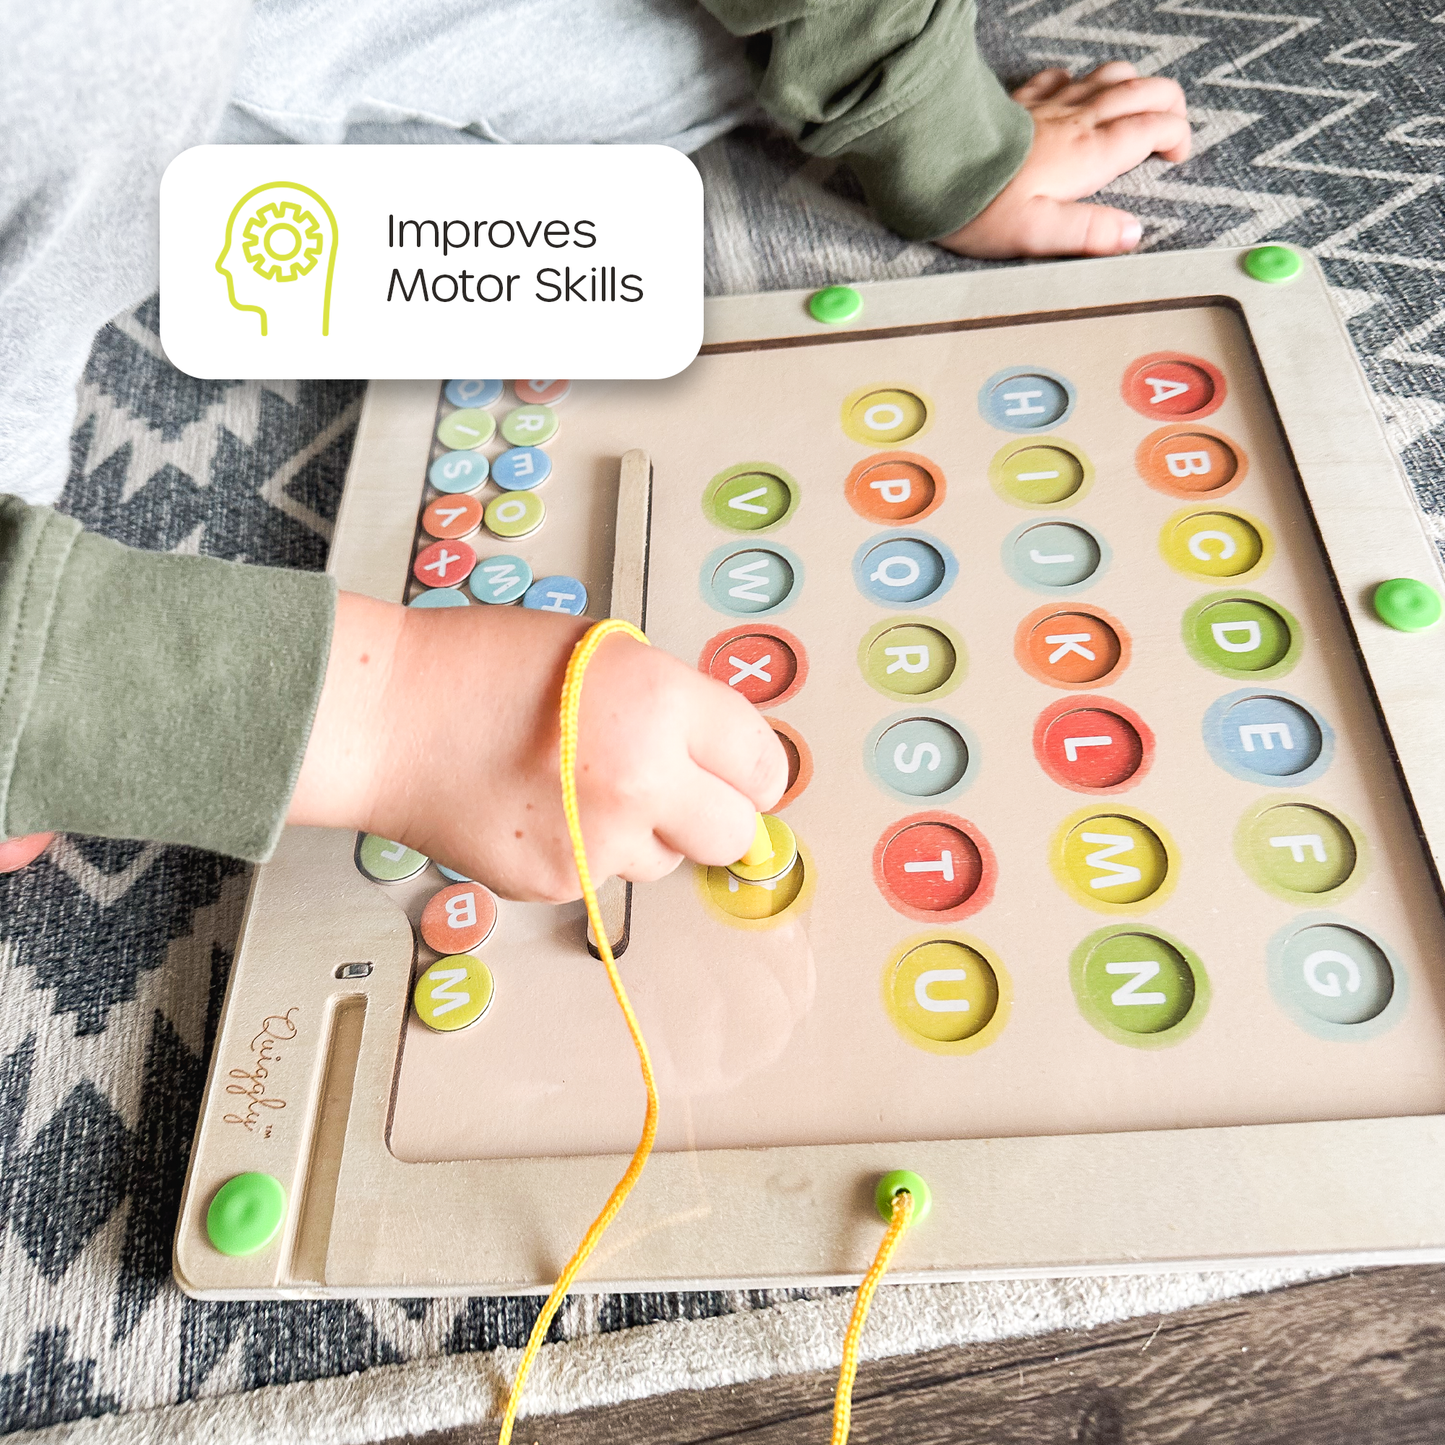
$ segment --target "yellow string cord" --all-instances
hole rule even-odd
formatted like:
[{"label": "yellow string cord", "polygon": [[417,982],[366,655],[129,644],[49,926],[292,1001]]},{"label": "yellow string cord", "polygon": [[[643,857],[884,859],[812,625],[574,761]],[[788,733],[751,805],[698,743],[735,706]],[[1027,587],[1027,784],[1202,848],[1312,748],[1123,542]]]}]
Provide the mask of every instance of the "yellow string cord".
[{"label": "yellow string cord", "polygon": [[600,644],[609,636],[621,632],[647,645],[648,640],[639,629],[620,619],[608,619],[593,625],[574,648],[564,677],[560,710],[560,772],[564,813],[588,917],[615,996],[622,1011],[638,1055],[647,1101],[643,1132],[628,1167],[557,1280],[534,1325],[506,1404],[497,1445],[509,1445],[525,1381],[556,1313],[582,1266],[622,1207],[640,1175],[652,1149],[657,1130],[658,1100],[651,1060],[615,962],[590,875],[580,823],[575,776],[580,702],[584,672]]},{"label": "yellow string cord", "polygon": [[912,1219],[914,1201],[910,1190],[900,1190],[894,1196],[890,1223],[873,1262],[858,1289],[845,1339],[834,1405],[831,1445],[845,1445],[851,1428],[852,1393],[858,1366],[861,1339],[872,1298],[902,1236]]},{"label": "yellow string cord", "polygon": [[[499,1433],[498,1445],[510,1445],[521,1396],[529,1373],[557,1311],[580,1270],[623,1205],[642,1172],[654,1144],[658,1118],[658,1100],[651,1059],[615,962],[590,874],[581,827],[575,776],[581,694],[585,671],[601,642],[614,633],[623,633],[647,645],[649,641],[639,629],[618,618],[595,623],[575,646],[565,674],[560,705],[560,773],[564,813],[587,914],[612,988],[637,1051],[647,1099],[643,1133],[626,1170],[558,1278],[533,1327],[508,1398]],[[851,1426],[852,1391],[857,1371],[862,1334],[872,1298],[912,1217],[914,1203],[911,1192],[901,1189],[894,1197],[890,1223],[873,1262],[857,1292],[845,1340],[834,1408],[831,1445],[845,1445]]]}]

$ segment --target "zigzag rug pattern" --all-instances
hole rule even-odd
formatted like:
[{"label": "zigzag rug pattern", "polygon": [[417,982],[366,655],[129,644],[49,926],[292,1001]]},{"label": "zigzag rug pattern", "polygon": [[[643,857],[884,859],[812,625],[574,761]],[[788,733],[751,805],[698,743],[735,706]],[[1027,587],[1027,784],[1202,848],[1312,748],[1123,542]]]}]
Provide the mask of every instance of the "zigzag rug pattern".
[{"label": "zigzag rug pattern", "polygon": [[[538,1306],[533,1299],[206,1305],[184,1299],[169,1278],[170,1238],[196,1107],[247,884],[239,864],[187,850],[66,837],[34,867],[0,884],[0,1433],[523,1341]],[[1116,56],[1184,83],[1196,128],[1196,155],[1182,166],[1151,161],[1117,183],[1107,197],[1146,219],[1145,247],[1167,249],[1279,239],[1312,247],[1322,260],[1408,474],[1439,538],[1445,539],[1445,399],[1445,249],[1439,166],[1445,157],[1445,18],[1381,0],[1266,8],[1172,0],[1018,0],[985,6],[980,35],[1002,75],[1017,79],[1049,63],[1080,70]],[[82,387],[65,508],[91,528],[139,546],[307,568],[323,565],[360,403],[358,383],[206,383],[179,375],[163,359],[152,300],[101,333]],[[913,275],[972,264],[890,236],[865,215],[852,177],[761,131],[740,131],[697,156],[709,193],[708,287],[716,292],[814,285],[837,279]],[[756,1292],[573,1299],[554,1329],[558,1339],[775,1305],[794,1295]]]}]

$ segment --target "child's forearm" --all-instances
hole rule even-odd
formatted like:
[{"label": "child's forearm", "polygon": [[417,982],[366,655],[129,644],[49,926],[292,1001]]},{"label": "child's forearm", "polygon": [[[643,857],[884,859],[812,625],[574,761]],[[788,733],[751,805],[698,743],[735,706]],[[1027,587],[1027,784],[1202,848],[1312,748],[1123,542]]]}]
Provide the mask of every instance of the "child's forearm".
[{"label": "child's forearm", "polygon": [[0,496],[0,837],[54,829],[191,844],[249,859],[266,857],[282,825],[325,673],[335,596],[333,583],[325,576],[138,551],[84,533],[72,519]]},{"label": "child's forearm", "polygon": [[1015,175],[1029,152],[1034,130],[1028,112],[1009,98],[976,47],[974,0],[897,0],[893,3],[801,7],[792,0],[703,0],[703,4],[733,33],[756,41],[750,50],[759,102],[809,153],[846,160],[858,176],[873,207],[888,226],[911,240],[945,236],[972,220]]},{"label": "child's forearm", "polygon": [[[253,860],[265,859],[285,822],[370,831],[404,842],[513,897],[564,900],[579,891],[560,801],[557,709],[564,671],[587,620],[505,606],[418,610],[335,591],[325,576],[140,552],[82,533],[71,519],[5,497],[0,508],[0,838],[57,830],[191,844]],[[740,856],[754,835],[755,811],[773,805],[786,786],[786,759],[768,725],[745,699],[658,650],[623,637],[607,639],[592,662],[582,700],[577,792],[596,876],[656,879],[686,857],[721,865]]]},{"label": "child's forearm", "polygon": [[[406,608],[343,592],[338,599],[325,678],[307,746],[287,812],[288,822],[303,825],[359,828],[373,832],[393,727],[389,700],[394,689],[394,674]],[[413,706],[425,701],[413,698]]]}]

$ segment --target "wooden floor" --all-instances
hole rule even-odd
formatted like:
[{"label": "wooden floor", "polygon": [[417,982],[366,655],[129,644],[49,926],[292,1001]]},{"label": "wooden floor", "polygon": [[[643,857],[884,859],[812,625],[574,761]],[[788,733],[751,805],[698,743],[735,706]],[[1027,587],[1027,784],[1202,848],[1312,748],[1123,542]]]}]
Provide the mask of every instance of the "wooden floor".
[{"label": "wooden floor", "polygon": [[[951,1348],[862,1367],[855,1392],[853,1445],[1158,1445],[1163,1442],[1197,1445],[1441,1445],[1445,1440],[1445,1266],[1379,1270],[1117,1325],[989,1345]],[[693,1442],[745,1441],[747,1445],[820,1445],[828,1440],[833,1375],[811,1374],[705,1391],[675,1393],[627,1405],[521,1421],[515,1445],[689,1445]],[[413,1436],[409,1445],[491,1445],[498,1433],[493,1425]]]}]

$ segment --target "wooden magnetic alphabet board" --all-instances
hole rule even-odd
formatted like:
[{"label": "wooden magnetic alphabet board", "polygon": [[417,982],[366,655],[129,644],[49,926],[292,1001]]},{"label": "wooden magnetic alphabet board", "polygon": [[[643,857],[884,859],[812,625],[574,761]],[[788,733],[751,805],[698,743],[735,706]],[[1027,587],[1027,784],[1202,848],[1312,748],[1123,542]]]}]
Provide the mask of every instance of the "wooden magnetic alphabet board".
[{"label": "wooden magnetic alphabet board", "polygon": [[[771,887],[688,866],[657,885],[608,889],[623,972],[657,1064],[663,1116],[657,1155],[586,1283],[604,1289],[841,1280],[861,1274],[872,1246],[867,1197],[880,1172],[905,1166],[930,1179],[935,1211],[898,1260],[903,1278],[1163,1267],[1210,1261],[1445,1254],[1445,924],[1436,872],[1445,798],[1435,739],[1445,692],[1445,631],[1398,632],[1373,612],[1373,588],[1388,578],[1441,579],[1317,269],[1277,285],[1247,275],[1237,251],[1026,268],[865,286],[863,314],[845,327],[814,322],[798,293],[711,302],[705,354],[669,382],[372,384],[332,555],[340,585],[423,606],[524,605],[643,621],[652,640],[744,694],[773,722],[793,765],[782,813],[799,837],[799,866]],[[256,879],[208,1083],[177,1239],[177,1278],[208,1296],[515,1291],[549,1284],[635,1143],[643,1100],[625,1030],[586,942],[582,910],[500,902],[391,841],[292,829]],[[265,1249],[225,1256],[206,1235],[206,1210],[226,1180],[252,1170],[280,1181],[282,1227]],[[534,1199],[524,1226],[505,1203]]]}]

